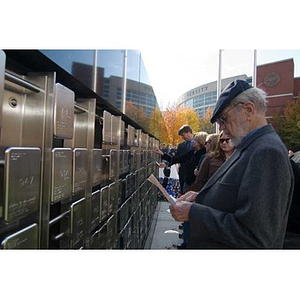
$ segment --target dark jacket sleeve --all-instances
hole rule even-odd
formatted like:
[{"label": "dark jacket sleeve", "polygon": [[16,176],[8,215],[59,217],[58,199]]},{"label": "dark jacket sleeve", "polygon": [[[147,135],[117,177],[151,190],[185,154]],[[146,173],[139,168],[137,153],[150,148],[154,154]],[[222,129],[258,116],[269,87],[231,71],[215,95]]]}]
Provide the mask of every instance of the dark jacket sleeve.
[{"label": "dark jacket sleeve", "polygon": [[169,164],[172,165],[178,163],[183,163],[187,161],[192,158],[193,155],[195,151],[193,150],[191,150],[189,151],[183,155],[179,156],[175,156],[175,157],[168,154],[164,153],[161,158],[171,163]]}]

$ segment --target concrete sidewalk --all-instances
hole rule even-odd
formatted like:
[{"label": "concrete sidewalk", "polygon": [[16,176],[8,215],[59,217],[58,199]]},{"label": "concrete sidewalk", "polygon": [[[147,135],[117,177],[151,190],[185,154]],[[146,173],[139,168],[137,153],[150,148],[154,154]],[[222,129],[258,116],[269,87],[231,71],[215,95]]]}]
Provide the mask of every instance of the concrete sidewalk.
[{"label": "concrete sidewalk", "polygon": [[181,225],[181,222],[176,222],[168,211],[169,207],[169,202],[165,202],[159,201],[154,214],[153,219],[148,235],[145,245],[144,249],[159,250],[177,250],[176,246],[181,244],[184,241],[178,236],[183,231],[179,229],[179,225]]}]

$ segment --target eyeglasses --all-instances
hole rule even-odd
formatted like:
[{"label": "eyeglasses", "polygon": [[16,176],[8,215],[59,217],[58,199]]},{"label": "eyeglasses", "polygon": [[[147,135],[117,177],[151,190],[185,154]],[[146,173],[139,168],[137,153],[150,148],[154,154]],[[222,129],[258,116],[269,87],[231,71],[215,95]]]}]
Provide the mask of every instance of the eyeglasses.
[{"label": "eyeglasses", "polygon": [[220,117],[216,119],[216,121],[218,124],[219,125],[223,124],[223,126],[226,122],[226,120],[230,111],[235,107],[240,104],[244,104],[243,102],[239,102],[237,103],[230,108],[227,112]]},{"label": "eyeglasses", "polygon": [[221,144],[225,143],[223,142],[229,143],[230,138],[226,138],[226,139],[221,138],[220,141]]},{"label": "eyeglasses", "polygon": [[205,146],[206,145],[212,142],[213,141],[209,140],[205,142]]}]

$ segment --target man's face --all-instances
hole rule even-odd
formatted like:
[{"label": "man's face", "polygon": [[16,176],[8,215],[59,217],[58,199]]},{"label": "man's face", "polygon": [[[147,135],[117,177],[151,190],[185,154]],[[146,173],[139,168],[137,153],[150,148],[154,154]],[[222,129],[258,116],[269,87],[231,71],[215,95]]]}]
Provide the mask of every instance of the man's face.
[{"label": "man's face", "polygon": [[219,118],[218,117],[217,121],[220,127],[220,131],[223,130],[224,134],[225,134],[230,138],[231,138],[232,145],[237,146],[247,134],[249,131],[249,127],[245,114],[244,110],[237,110],[237,105],[243,105],[243,103],[239,103],[234,106],[226,107]]},{"label": "man's face", "polygon": [[192,135],[189,131],[188,133],[182,133],[181,136],[184,141],[190,141],[192,139]]}]

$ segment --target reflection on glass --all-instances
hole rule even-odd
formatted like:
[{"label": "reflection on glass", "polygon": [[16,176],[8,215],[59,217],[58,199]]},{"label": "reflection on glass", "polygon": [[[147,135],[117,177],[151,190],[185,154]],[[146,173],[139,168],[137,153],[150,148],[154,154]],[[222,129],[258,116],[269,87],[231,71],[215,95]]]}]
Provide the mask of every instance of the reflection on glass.
[{"label": "reflection on glass", "polygon": [[[120,49],[112,50],[41,50],[42,53],[47,56],[62,68],[80,81],[104,99],[109,102],[117,108],[122,111],[122,97],[124,58],[124,50]],[[147,73],[140,51],[136,50],[128,50],[127,53],[126,110],[126,114],[138,124],[145,128],[147,121],[154,109],[158,106],[156,98]]]}]

